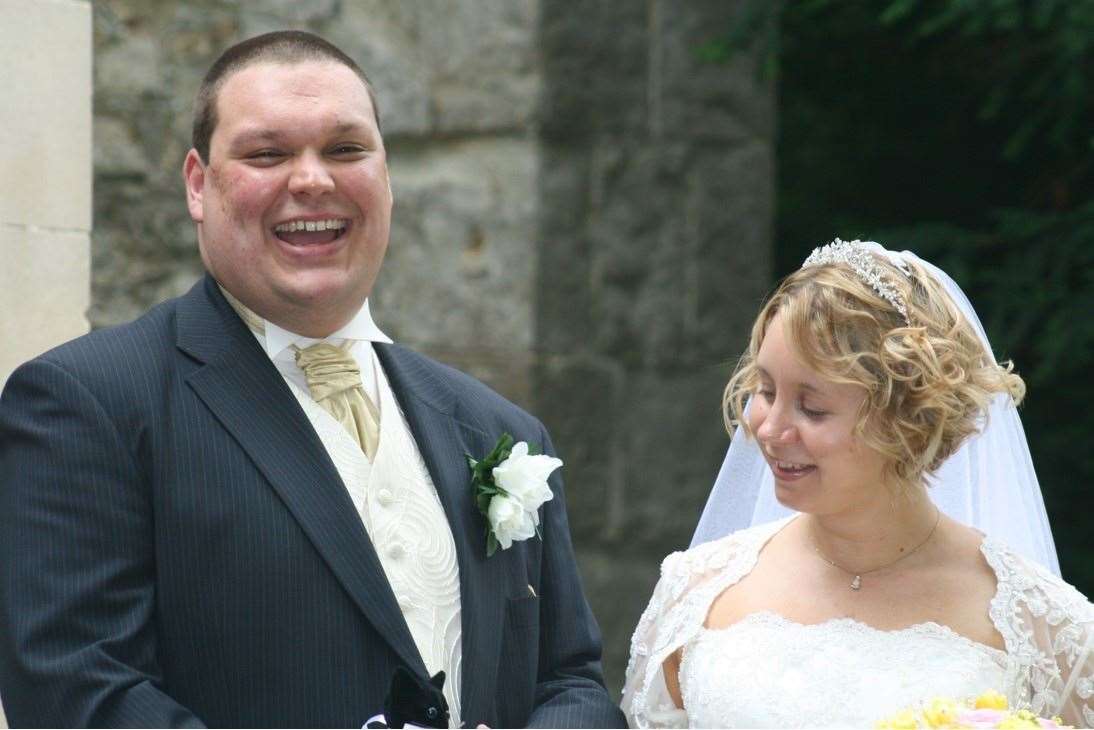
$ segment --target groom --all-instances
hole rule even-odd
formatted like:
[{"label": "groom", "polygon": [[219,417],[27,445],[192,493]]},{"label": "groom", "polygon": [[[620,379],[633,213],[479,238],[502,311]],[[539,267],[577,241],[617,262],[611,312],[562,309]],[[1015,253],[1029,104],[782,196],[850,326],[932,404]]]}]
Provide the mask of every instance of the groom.
[{"label": "groom", "polygon": [[207,274],[188,294],[162,304],[131,324],[81,337],[26,364],[11,377],[0,401],[0,692],[12,726],[360,726],[382,709],[393,674],[402,666],[424,681],[443,670],[450,725],[624,726],[601,681],[599,636],[575,567],[559,476],[549,478],[551,497],[539,511],[543,539],[529,538],[487,557],[487,524],[473,501],[467,456],[487,456],[503,433],[552,451],[544,426],[476,381],[389,341],[371,320],[367,301],[387,247],[392,197],[376,102],[363,71],[337,48],[306,32],[277,32],[250,39],[224,52],[207,74],[196,101],[193,144],[184,165],[187,200]]}]

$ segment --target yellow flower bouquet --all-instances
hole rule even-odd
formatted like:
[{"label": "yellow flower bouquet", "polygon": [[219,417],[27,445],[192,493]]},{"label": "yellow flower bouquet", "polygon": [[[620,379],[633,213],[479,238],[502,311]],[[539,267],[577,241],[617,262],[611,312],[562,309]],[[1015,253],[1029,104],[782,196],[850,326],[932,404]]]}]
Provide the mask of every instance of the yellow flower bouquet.
[{"label": "yellow flower bouquet", "polygon": [[1063,725],[1060,718],[1044,719],[1025,709],[1010,710],[1005,696],[993,691],[988,691],[973,699],[961,702],[947,698],[935,698],[913,708],[907,708],[878,722],[875,726],[877,730],[910,730],[951,728],[956,729],[1042,730],[1071,727]]}]

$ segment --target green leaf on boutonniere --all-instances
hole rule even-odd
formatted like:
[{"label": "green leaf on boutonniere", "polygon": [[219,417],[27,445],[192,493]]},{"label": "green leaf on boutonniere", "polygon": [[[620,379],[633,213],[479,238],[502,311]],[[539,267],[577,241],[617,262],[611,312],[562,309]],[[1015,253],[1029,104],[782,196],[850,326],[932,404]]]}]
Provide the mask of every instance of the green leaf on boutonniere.
[{"label": "green leaf on boutonniere", "polygon": [[481,514],[488,515],[489,505],[493,495],[484,491],[478,493],[475,495],[476,505]]},{"label": "green leaf on boutonniere", "polygon": [[509,457],[514,441],[513,437],[507,433],[503,433],[491,452],[483,461],[488,463],[491,470]]},{"label": "green leaf on boutonniere", "polygon": [[499,550],[498,538],[490,528],[490,500],[499,495],[505,494],[503,490],[493,483],[493,468],[508,459],[513,447],[513,437],[508,433],[503,433],[487,455],[479,459],[467,453],[467,464],[472,472],[472,494],[475,499],[475,506],[486,521],[486,554],[488,558]]},{"label": "green leaf on boutonniere", "polygon": [[490,526],[489,511],[491,500],[497,495],[505,493],[494,483],[492,470],[506,460],[510,455],[514,440],[510,434],[504,432],[499,438],[490,453],[481,459],[476,459],[469,454],[465,454],[472,474],[471,484],[473,497],[478,510],[486,521],[486,544],[488,557],[494,554],[500,545]]}]

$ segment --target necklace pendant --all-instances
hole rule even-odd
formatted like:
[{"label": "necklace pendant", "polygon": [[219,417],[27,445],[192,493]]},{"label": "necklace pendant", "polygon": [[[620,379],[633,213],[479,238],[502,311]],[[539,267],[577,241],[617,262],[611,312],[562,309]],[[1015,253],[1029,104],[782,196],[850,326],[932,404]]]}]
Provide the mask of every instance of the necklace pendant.
[{"label": "necklace pendant", "polygon": [[850,585],[850,588],[855,591],[860,590],[861,586],[861,575],[855,575]]}]

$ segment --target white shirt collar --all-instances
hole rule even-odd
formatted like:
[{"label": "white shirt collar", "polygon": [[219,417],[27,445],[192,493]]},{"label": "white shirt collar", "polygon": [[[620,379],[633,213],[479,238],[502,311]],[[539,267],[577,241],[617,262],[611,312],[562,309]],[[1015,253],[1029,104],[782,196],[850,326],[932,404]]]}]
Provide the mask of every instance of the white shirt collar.
[{"label": "white shirt collar", "polygon": [[265,320],[265,330],[264,347],[269,357],[273,359],[293,344],[303,348],[324,340],[338,345],[347,340],[377,342],[390,344],[394,341],[381,331],[372,318],[367,298],[363,305],[354,317],[344,326],[325,338],[311,338],[288,331],[269,321]]}]

